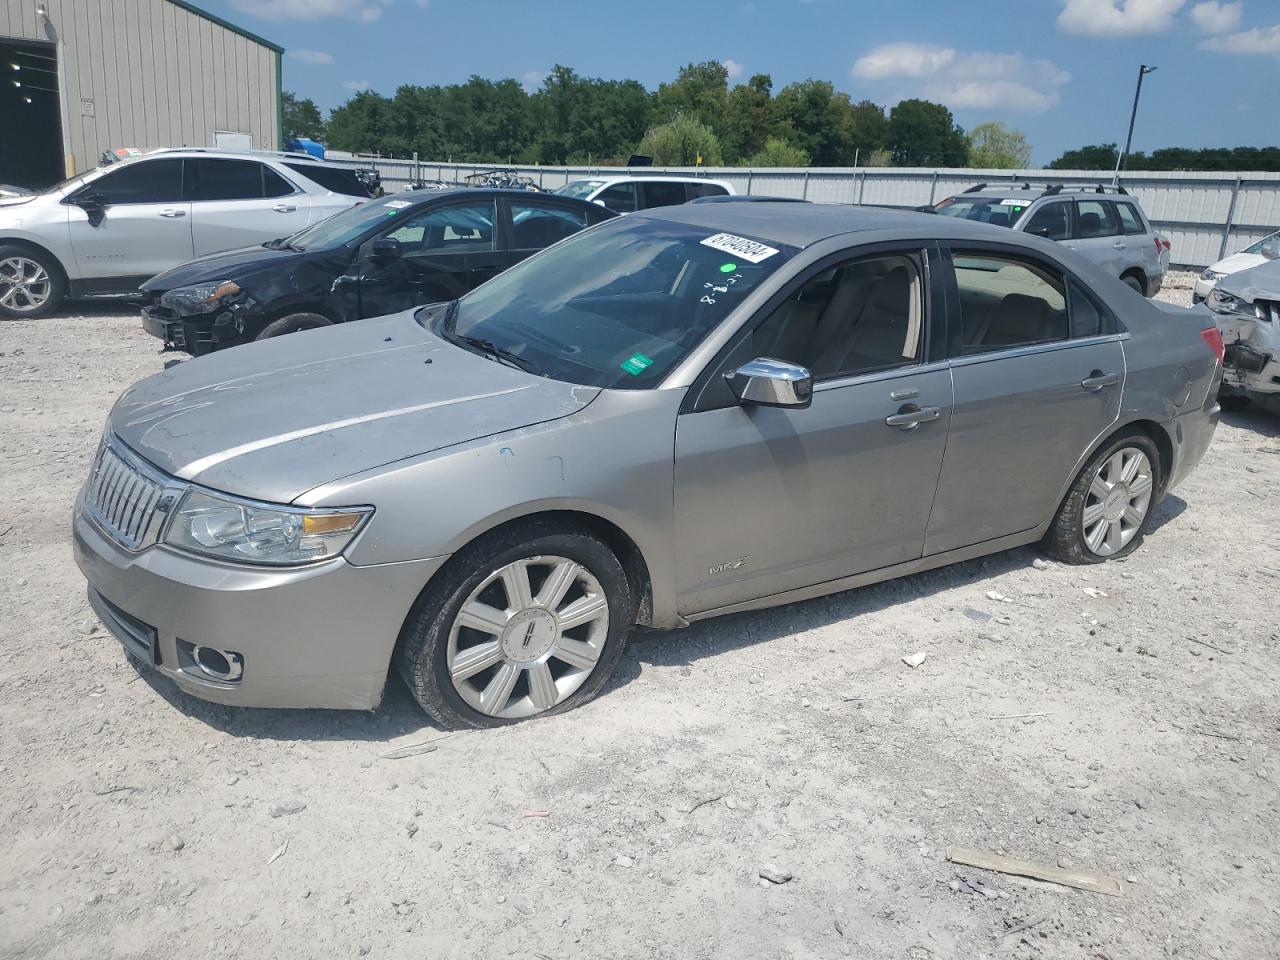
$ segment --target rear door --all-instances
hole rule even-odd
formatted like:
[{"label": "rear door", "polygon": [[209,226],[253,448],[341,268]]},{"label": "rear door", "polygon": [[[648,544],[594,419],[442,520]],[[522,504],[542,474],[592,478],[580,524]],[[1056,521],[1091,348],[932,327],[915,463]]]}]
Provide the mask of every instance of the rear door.
[{"label": "rear door", "polygon": [[[193,258],[191,204],[183,200],[183,159],[167,157],[131,161],[84,186],[67,200],[69,235],[81,279],[92,281],[114,278],[149,278]],[[96,194],[103,201],[102,218],[95,226],[85,208],[70,202]],[[85,289],[93,293],[102,287],[91,282]]]},{"label": "rear door", "polygon": [[510,253],[510,262],[515,263],[558,241],[574,234],[609,215],[604,209],[594,207],[589,211],[581,206],[557,200],[551,197],[531,194],[528,199],[508,198],[501,200],[502,219],[507,227],[505,249]]},{"label": "rear door", "polygon": [[267,240],[290,236],[306,226],[309,218],[309,199],[304,193],[274,170],[257,161],[207,157],[187,160],[186,197],[191,203],[193,243],[196,256],[259,244]]},{"label": "rear door", "polygon": [[1122,232],[1118,216],[1113,203],[1109,200],[1088,198],[1079,198],[1075,200],[1077,229],[1073,248],[1117,278],[1122,274],[1127,260],[1126,249],[1128,245]]},{"label": "rear door", "polygon": [[688,184],[678,181],[647,180],[640,182],[640,208],[645,209],[682,204],[689,199]]},{"label": "rear door", "polygon": [[[377,201],[388,209],[388,225],[382,232],[362,245],[357,260],[359,317],[379,316],[423,304],[456,299],[509,266],[513,256],[501,247],[497,202],[493,196],[473,199],[453,199],[420,207],[401,220],[397,211],[411,206],[411,202],[395,198]],[[373,240],[382,238],[396,240],[401,255],[388,259],[373,255]]]},{"label": "rear door", "polygon": [[640,208],[640,202],[637,183],[633,181],[623,181],[609,185],[605,188],[594,198],[594,202],[601,204],[609,209],[621,214],[631,213]]},{"label": "rear door", "polygon": [[1031,530],[1052,517],[1063,489],[1087,451],[1118,418],[1125,371],[1123,348],[1113,317],[1054,262],[1022,250],[986,243],[954,245],[949,251],[952,268],[946,271],[952,305],[948,336],[955,401],[950,433],[924,549],[930,555]]}]

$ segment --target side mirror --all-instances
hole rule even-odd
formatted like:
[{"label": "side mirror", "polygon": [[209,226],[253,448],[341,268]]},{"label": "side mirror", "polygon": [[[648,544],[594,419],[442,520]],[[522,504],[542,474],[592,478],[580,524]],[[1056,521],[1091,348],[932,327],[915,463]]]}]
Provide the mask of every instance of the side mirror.
[{"label": "side mirror", "polygon": [[1268,260],[1275,260],[1280,259],[1280,240],[1274,239],[1268,241],[1262,245],[1260,252],[1263,257]]},{"label": "side mirror", "polygon": [[403,253],[401,243],[392,237],[382,237],[373,240],[370,249],[370,258],[376,262],[390,262],[401,258]]},{"label": "side mirror", "polygon": [[104,219],[106,206],[105,197],[99,193],[91,191],[79,194],[68,202],[81,208],[85,213],[91,226],[98,227]]},{"label": "side mirror", "polygon": [[725,375],[730,388],[741,403],[775,407],[808,408],[812,399],[812,375],[807,368],[787,362],[768,358],[757,358],[744,364],[736,370]]}]

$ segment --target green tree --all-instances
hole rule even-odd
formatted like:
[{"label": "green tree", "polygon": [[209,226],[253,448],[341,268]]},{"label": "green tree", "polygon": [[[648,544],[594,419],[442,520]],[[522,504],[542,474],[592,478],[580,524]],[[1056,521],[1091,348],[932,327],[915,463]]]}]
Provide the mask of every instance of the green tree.
[{"label": "green tree", "polygon": [[956,124],[950,111],[944,106],[924,100],[910,99],[898,102],[890,112],[887,132],[895,166],[963,167],[967,165],[969,147],[962,128]]},{"label": "green tree", "polygon": [[968,132],[969,156],[969,166],[974,168],[997,169],[1025,169],[1031,165],[1031,147],[1024,133],[998,122],[986,122],[978,125]]},{"label": "green tree", "polygon": [[668,123],[678,116],[692,117],[711,129],[720,137],[725,130],[729,96],[727,68],[716,60],[700,63],[690,63],[681,69],[675,81],[660,85],[653,99],[651,122],[656,125]]},{"label": "green tree", "polygon": [[331,111],[327,127],[327,145],[335,149],[356,152],[369,152],[403,156],[410,151],[409,142],[404,138],[393,101],[372,91],[361,91],[345,103]]},{"label": "green tree", "polygon": [[323,140],[325,135],[325,124],[317,105],[309,98],[298,99],[295,94],[287,90],[281,93],[284,131],[286,141],[297,136],[317,140]]},{"label": "green tree", "polygon": [[1074,150],[1065,151],[1061,156],[1049,164],[1049,169],[1103,170],[1113,170],[1117,164],[1118,152],[1116,143],[1097,145],[1090,145]]},{"label": "green tree", "polygon": [[[846,164],[858,163],[863,166],[888,165],[887,163],[875,164],[872,158],[879,152],[884,152],[888,142],[888,121],[882,107],[868,100],[851,103],[841,103],[846,144],[844,148]],[[852,148],[854,152],[853,158],[848,157],[848,151]]]},{"label": "green tree", "polygon": [[751,167],[800,167],[809,165],[809,157],[802,149],[778,137],[770,137],[759,151],[752,155],[747,162]]},{"label": "green tree", "polygon": [[739,162],[758,153],[774,134],[776,124],[771,93],[772,81],[769,74],[757,74],[752,76],[746,84],[739,84],[729,91],[727,108],[721,137],[726,159],[730,162]]},{"label": "green tree", "polygon": [[644,134],[651,95],[636,81],[612,81],[584,78],[568,67],[557,65],[548,74],[541,89],[531,97],[533,132],[526,153],[530,159],[545,163],[598,162],[609,160],[624,160]]},{"label": "green tree", "polygon": [[680,115],[669,122],[653,127],[646,134],[639,146],[639,152],[652,157],[657,166],[695,166],[700,156],[702,165],[713,166],[722,163],[722,149],[718,138],[710,127],[691,116]]}]

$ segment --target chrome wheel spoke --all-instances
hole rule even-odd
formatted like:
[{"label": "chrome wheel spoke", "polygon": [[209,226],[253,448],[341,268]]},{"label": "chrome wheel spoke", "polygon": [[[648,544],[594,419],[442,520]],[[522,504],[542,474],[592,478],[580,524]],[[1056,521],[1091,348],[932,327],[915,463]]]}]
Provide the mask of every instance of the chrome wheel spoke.
[{"label": "chrome wheel spoke", "polygon": [[1141,524],[1145,516],[1145,511],[1137,508],[1130,504],[1125,507],[1123,518],[1131,527],[1136,528]]},{"label": "chrome wheel spoke", "polygon": [[500,636],[505,628],[508,619],[505,612],[489,605],[476,600],[471,600],[462,607],[458,617],[458,625],[468,627],[495,636]]},{"label": "chrome wheel spoke", "polygon": [[1108,521],[1107,527],[1106,544],[1109,553],[1114,553],[1123,547],[1123,534],[1122,525],[1120,520]]},{"label": "chrome wheel spoke", "polygon": [[599,650],[590,644],[568,638],[561,637],[551,651],[552,656],[576,668],[583,670],[590,670],[594,667],[599,657]]},{"label": "chrome wheel spoke", "polygon": [[527,565],[527,561],[518,561],[503,568],[501,572],[501,578],[506,592],[508,609],[513,612],[528,609],[533,603]]},{"label": "chrome wheel spoke", "polygon": [[558,701],[559,693],[549,667],[545,661],[534,664],[528,671],[529,696],[535,708],[539,711],[547,710],[555,706]]},{"label": "chrome wheel spoke", "polygon": [[1143,464],[1144,458],[1135,453],[1131,455],[1125,460],[1120,479],[1126,484],[1130,484],[1138,474],[1140,468]]},{"label": "chrome wheel spoke", "polygon": [[450,667],[451,676],[456,681],[467,679],[502,661],[503,657],[501,643],[496,639],[461,650],[455,657]]},{"label": "chrome wheel spoke", "polygon": [[1107,475],[1107,482],[1113,486],[1123,478],[1125,457],[1124,459],[1125,450],[1119,450],[1108,461],[1106,469]]},{"label": "chrome wheel spoke", "polygon": [[1089,492],[1100,500],[1105,500],[1110,492],[1111,486],[1102,478],[1102,471],[1100,470],[1091,483]]},{"label": "chrome wheel spoke", "polygon": [[580,569],[579,565],[571,561],[563,560],[556,564],[542,585],[535,600],[538,605],[550,610],[554,610],[559,606],[565,595],[574,582]]},{"label": "chrome wheel spoke", "polygon": [[1129,484],[1129,492],[1131,497],[1135,499],[1151,491],[1152,487],[1152,479],[1149,473],[1136,476]]},{"label": "chrome wheel spoke", "polygon": [[1088,506],[1082,511],[1082,522],[1085,529],[1087,530],[1100,520],[1103,516],[1105,508],[1103,503],[1099,502]]},{"label": "chrome wheel spoke", "polygon": [[520,671],[514,664],[504,662],[499,667],[496,673],[481,693],[480,698],[481,709],[486,713],[492,716],[498,716],[507,705],[514,687],[519,677]]},{"label": "chrome wheel spoke", "polygon": [[598,594],[583,596],[556,613],[561,631],[566,631],[590,622],[607,613],[608,605],[604,597]]},{"label": "chrome wheel spoke", "polygon": [[1101,553],[1104,545],[1109,527],[1109,523],[1105,520],[1099,520],[1091,530],[1086,530],[1086,544],[1091,551],[1095,553]]}]

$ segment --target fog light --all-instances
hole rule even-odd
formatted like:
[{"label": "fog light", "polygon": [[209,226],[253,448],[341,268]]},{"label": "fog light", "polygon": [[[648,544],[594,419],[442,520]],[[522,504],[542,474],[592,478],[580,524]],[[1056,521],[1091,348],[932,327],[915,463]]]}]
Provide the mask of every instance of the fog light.
[{"label": "fog light", "polygon": [[234,651],[198,645],[178,639],[181,665],[185,672],[198,674],[221,683],[238,683],[242,678],[244,666],[243,656]]}]

